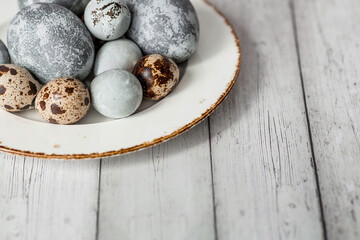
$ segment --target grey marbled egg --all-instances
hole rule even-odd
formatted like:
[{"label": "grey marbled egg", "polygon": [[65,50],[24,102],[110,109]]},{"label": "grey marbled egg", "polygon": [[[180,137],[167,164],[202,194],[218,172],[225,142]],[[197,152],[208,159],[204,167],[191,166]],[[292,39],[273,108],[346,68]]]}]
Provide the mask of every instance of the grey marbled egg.
[{"label": "grey marbled egg", "polygon": [[139,107],[142,101],[143,93],[141,85],[137,78],[131,73],[127,71],[123,70],[119,70],[110,70],[103,73],[98,76],[92,81],[90,89],[91,89],[91,96],[94,108],[100,113],[105,116],[111,118],[124,118],[129,116],[135,112]]},{"label": "grey marbled egg", "polygon": [[18,0],[18,4],[20,9],[29,5],[36,3],[52,3],[60,5],[67,8],[72,11],[79,16],[81,16],[84,12],[86,6],[90,0]]},{"label": "grey marbled egg", "polygon": [[84,16],[84,20],[86,25],[89,30],[96,38],[107,41],[114,40],[119,38],[123,36],[128,29],[130,25],[131,21],[131,13],[125,2],[122,0],[92,0],[87,6],[85,10]]},{"label": "grey marbled egg", "polygon": [[96,76],[108,70],[115,69],[126,70],[130,72],[134,69],[133,68],[137,62],[142,56],[141,50],[135,43],[130,40],[126,39],[121,39],[109,42],[108,42],[102,46],[97,54],[94,66],[94,72],[95,76]]},{"label": "grey marbled egg", "polygon": [[156,54],[160,54],[173,59],[177,62],[182,62],[190,58],[197,48],[199,40],[199,23],[195,9],[189,0],[166,0],[126,0],[129,7],[132,12],[132,23],[127,33],[128,37],[139,45],[145,55]]},{"label": "grey marbled egg", "polygon": [[10,64],[11,62],[9,54],[7,48],[4,43],[3,43],[1,39],[0,42],[0,64]]},{"label": "grey marbled egg", "polygon": [[80,19],[73,13],[69,10],[56,4],[38,3],[23,8],[14,18],[9,26],[7,39],[9,52],[12,60],[15,64],[27,68],[41,83],[46,83],[54,79],[61,77],[75,77],[82,80],[90,73],[93,65],[95,54],[94,45],[90,34]]}]

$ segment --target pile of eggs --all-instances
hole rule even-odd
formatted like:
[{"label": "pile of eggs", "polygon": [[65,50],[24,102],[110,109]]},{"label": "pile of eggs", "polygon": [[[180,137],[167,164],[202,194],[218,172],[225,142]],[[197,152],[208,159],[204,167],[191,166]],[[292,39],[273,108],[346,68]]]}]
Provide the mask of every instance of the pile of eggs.
[{"label": "pile of eggs", "polygon": [[[35,108],[38,114],[47,122],[57,124],[74,124],[85,116],[91,105],[101,114],[110,118],[125,118],[135,113],[144,98],[155,101],[162,99],[172,92],[179,83],[179,69],[177,64],[186,61],[195,53],[199,40],[199,23],[195,9],[189,0],[39,0],[18,0],[20,10],[10,23],[7,38],[7,47],[0,39],[0,108],[10,112],[18,112]],[[92,76],[89,90],[82,81]]]}]

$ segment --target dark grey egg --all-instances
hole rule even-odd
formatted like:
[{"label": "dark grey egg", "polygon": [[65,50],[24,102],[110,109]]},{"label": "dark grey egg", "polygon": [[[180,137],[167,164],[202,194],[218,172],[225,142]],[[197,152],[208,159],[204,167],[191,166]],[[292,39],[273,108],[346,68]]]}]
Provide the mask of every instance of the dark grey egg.
[{"label": "dark grey egg", "polygon": [[94,45],[91,36],[89,32],[81,20],[73,13],[69,10],[59,5],[44,3],[39,3],[30,5],[22,9],[14,18],[10,24],[7,37],[8,47],[11,58],[14,63],[27,69],[44,84],[54,79],[62,77],[74,77],[81,80],[85,79],[90,72],[93,65],[95,53]]},{"label": "dark grey egg", "polygon": [[7,48],[3,42],[4,41],[0,40],[0,64],[9,64],[11,63],[9,54]]},{"label": "dark grey egg", "polygon": [[79,16],[80,16],[83,14],[86,7],[90,0],[18,0],[18,4],[20,9],[22,9],[22,8],[35,3],[51,3],[58,4],[69,9]]},{"label": "dark grey egg", "polygon": [[182,62],[190,58],[195,51],[199,41],[199,23],[195,9],[189,0],[166,0],[126,0],[126,1],[132,12],[132,23],[129,30],[128,29],[127,37],[137,43],[144,53],[145,55],[156,54],[160,54],[173,59],[177,62]]}]

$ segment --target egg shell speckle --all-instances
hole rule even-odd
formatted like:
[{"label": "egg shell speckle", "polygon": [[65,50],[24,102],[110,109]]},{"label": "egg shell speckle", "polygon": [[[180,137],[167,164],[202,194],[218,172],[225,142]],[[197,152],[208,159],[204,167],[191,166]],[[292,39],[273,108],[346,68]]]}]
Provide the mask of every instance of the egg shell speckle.
[{"label": "egg shell speckle", "polygon": [[11,62],[9,54],[7,48],[3,42],[4,41],[0,40],[0,64],[10,64]]},{"label": "egg shell speckle", "polygon": [[111,118],[124,118],[129,116],[135,112],[139,107],[142,101],[143,96],[143,92],[139,80],[131,73],[127,71],[114,69],[107,71],[101,74],[94,79],[91,84],[91,94],[94,108],[100,113],[105,116]]},{"label": "egg shell speckle", "polygon": [[182,62],[190,58],[195,51],[198,45],[200,34],[199,22],[196,11],[189,0],[166,0],[128,0],[126,1],[132,12],[132,23],[126,35],[130,39],[137,43],[145,55],[156,54],[160,54],[168,57],[178,62]]},{"label": "egg shell speckle", "polygon": [[141,50],[135,43],[130,40],[126,39],[121,39],[113,41],[104,44],[97,54],[94,66],[94,71],[95,77],[102,73],[108,70],[115,69],[126,70],[132,72],[133,68],[137,62],[142,56]]},{"label": "egg shell speckle", "polygon": [[39,3],[30,5],[22,9],[14,18],[9,26],[7,40],[9,52],[12,59],[15,64],[27,68],[41,83],[46,83],[57,78],[67,76],[75,77],[81,80],[85,79],[90,72],[95,58],[95,51],[93,42],[90,34],[81,20],[73,13],[69,10],[59,5],[46,3]]},{"label": "egg shell speckle", "polygon": [[60,5],[70,10],[79,16],[83,14],[86,7],[89,1],[90,0],[18,0],[18,4],[20,9],[29,5],[36,3],[52,3]]},{"label": "egg shell speckle", "polygon": [[144,97],[150,100],[159,100],[165,97],[169,94],[175,89],[179,82],[179,78],[180,74],[178,67],[174,61],[162,55],[155,54],[141,58],[134,68],[133,73],[139,80],[142,86],[144,93]]},{"label": "egg shell speckle", "polygon": [[88,90],[82,82],[74,78],[65,77],[63,78],[55,79],[44,86],[40,91],[36,98],[35,105],[36,110],[42,118],[48,122],[56,124],[72,124],[77,122],[83,118],[89,110],[90,106],[90,95]]},{"label": "egg shell speckle", "polygon": [[40,85],[31,75],[26,69],[10,64],[6,64],[4,65],[0,65],[0,107],[5,110],[11,112],[17,112],[27,110],[33,108],[33,102],[37,94],[40,89]]},{"label": "egg shell speckle", "polygon": [[96,38],[107,41],[117,39],[123,36],[128,29],[130,25],[131,21],[131,13],[125,2],[121,0],[92,0],[87,6],[85,10],[84,17],[85,23],[89,30]]}]

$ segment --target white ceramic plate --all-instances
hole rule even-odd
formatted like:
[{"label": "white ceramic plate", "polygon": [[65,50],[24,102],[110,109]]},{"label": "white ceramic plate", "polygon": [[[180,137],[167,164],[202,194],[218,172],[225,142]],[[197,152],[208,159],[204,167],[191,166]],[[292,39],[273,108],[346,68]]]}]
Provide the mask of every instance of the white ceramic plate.
[{"label": "white ceramic plate", "polygon": [[[93,110],[78,124],[69,126],[54,125],[43,122],[37,115],[34,110],[18,114],[12,114],[0,109],[0,150],[8,153],[41,158],[68,159],[84,159],[106,157],[132,152],[158,144],[174,137],[188,130],[210,115],[229,93],[237,78],[239,71],[241,59],[241,53],[238,38],[226,18],[221,15],[214,7],[204,0],[192,0],[199,16],[201,31],[201,38],[198,50],[189,61],[184,75],[178,87],[168,97],[153,105],[145,102],[139,112],[129,118],[117,120],[108,119],[101,116]],[[17,1],[0,0],[0,2],[6,1],[6,8],[0,8],[0,37],[5,43],[8,24],[17,11]]]}]

